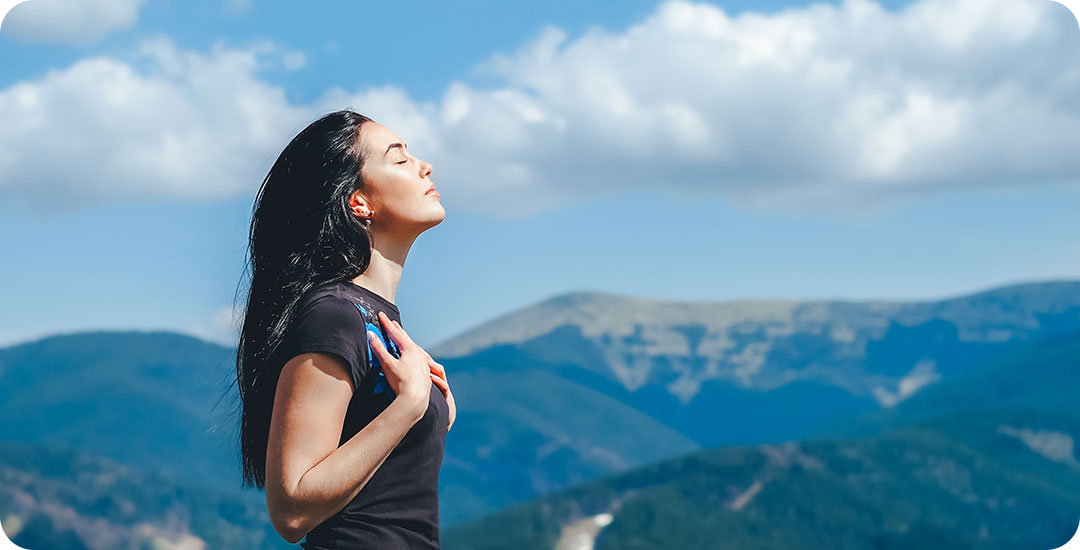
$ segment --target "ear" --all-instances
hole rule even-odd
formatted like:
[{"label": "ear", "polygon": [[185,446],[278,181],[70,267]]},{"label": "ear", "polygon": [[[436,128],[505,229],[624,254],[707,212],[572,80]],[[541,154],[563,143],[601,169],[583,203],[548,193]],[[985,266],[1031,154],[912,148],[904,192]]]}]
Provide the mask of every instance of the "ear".
[{"label": "ear", "polygon": [[360,190],[357,190],[350,195],[349,202],[349,209],[356,215],[365,216],[370,215],[372,210],[370,202],[361,195]]}]

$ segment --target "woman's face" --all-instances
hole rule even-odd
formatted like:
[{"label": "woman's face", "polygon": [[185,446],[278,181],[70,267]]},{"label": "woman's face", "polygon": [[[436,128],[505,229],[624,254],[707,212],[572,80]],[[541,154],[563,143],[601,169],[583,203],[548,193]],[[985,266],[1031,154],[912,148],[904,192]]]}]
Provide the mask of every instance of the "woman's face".
[{"label": "woman's face", "polygon": [[372,228],[385,231],[403,229],[417,234],[441,222],[446,215],[437,191],[428,192],[434,184],[430,177],[434,166],[409,154],[404,142],[394,132],[382,125],[374,122],[367,122],[361,127],[360,138],[366,147],[366,154],[361,171],[365,181],[365,188],[352,194],[350,206],[355,211],[372,213]]}]

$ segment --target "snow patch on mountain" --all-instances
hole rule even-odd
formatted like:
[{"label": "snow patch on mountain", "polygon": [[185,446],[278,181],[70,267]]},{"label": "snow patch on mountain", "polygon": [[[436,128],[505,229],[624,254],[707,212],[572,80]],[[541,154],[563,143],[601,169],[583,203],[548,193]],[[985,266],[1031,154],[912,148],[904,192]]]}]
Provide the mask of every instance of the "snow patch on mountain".
[{"label": "snow patch on mountain", "polygon": [[935,360],[924,359],[917,364],[902,378],[897,383],[896,391],[891,391],[880,385],[873,388],[873,395],[883,407],[892,407],[911,396],[924,387],[941,380],[941,376],[936,369],[936,364]]}]

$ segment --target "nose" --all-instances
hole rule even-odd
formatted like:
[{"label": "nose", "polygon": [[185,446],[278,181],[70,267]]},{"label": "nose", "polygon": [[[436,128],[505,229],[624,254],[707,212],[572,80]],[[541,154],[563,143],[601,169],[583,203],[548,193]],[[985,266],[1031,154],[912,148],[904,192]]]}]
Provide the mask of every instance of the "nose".
[{"label": "nose", "polygon": [[422,162],[421,165],[422,173],[421,171],[422,177],[429,177],[433,172],[433,165],[428,162]]}]

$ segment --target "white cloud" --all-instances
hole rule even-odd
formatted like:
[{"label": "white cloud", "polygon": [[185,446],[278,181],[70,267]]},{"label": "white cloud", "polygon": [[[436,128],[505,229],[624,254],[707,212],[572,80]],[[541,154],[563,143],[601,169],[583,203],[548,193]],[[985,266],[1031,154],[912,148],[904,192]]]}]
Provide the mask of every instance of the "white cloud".
[{"label": "white cloud", "polygon": [[1078,183],[1080,171],[1074,136],[1080,135],[1080,43],[1067,13],[1046,0],[922,0],[893,13],[868,0],[849,0],[838,6],[818,4],[767,15],[746,13],[733,18],[714,5],[666,1],[650,17],[620,32],[592,28],[576,39],[552,26],[514,53],[491,56],[476,71],[502,80],[501,87],[483,88],[453,81],[437,102],[417,102],[394,86],[351,91],[334,88],[310,105],[290,104],[282,89],[261,79],[258,72],[268,66],[293,70],[304,63],[302,55],[283,53],[270,44],[239,49],[216,48],[205,54],[180,50],[162,38],[139,49],[146,62],[96,57],[0,92],[0,119],[14,121],[0,129],[0,198],[16,194],[53,203],[58,192],[90,196],[165,196],[212,199],[254,193],[276,155],[292,135],[323,112],[349,106],[374,118],[407,139],[413,152],[433,163],[444,204],[510,215],[529,213],[563,202],[602,197],[630,190],[658,190],[694,198],[716,195],[769,208],[862,208],[903,195],[945,190]]},{"label": "white cloud", "polygon": [[194,336],[226,346],[233,347],[238,345],[240,330],[244,311],[242,307],[234,307],[230,305],[221,307],[215,310],[211,318],[204,324],[194,327],[187,331]]},{"label": "white cloud", "polygon": [[96,43],[113,31],[132,28],[137,21],[139,9],[146,0],[32,0],[16,6],[3,22],[3,32],[21,40],[31,42],[58,42],[86,46]]},{"label": "white cloud", "polygon": [[257,73],[266,68],[296,68],[295,55],[264,41],[238,50],[218,44],[206,55],[178,49],[169,39],[161,37],[144,42],[127,62],[107,57],[86,58],[66,69],[51,72],[35,82],[22,82],[0,92],[0,119],[10,122],[0,126],[0,197],[21,197],[38,212],[70,209],[101,198],[170,197],[211,200],[255,192],[275,154],[312,114],[312,108],[289,105],[281,89],[259,80]]},{"label": "white cloud", "polygon": [[[1080,181],[1080,158],[1073,152],[1080,127],[1080,64],[1080,45],[1071,26],[1049,2],[1016,0],[923,0],[894,13],[866,0],[852,0],[837,6],[817,4],[772,15],[746,14],[731,18],[716,6],[676,1],[663,3],[652,16],[621,33],[594,29],[572,41],[559,29],[550,29],[518,52],[493,57],[479,70],[505,78],[517,100],[493,101],[493,94],[463,88],[451,91],[454,121],[480,116],[484,127],[501,120],[495,134],[515,145],[511,158],[530,158],[542,151],[529,174],[560,196],[613,193],[628,187],[650,189],[657,185],[692,196],[718,191],[736,199],[777,207],[810,207],[835,202],[857,205],[895,194],[1000,185],[1019,186]],[[528,102],[531,115],[515,107]],[[450,157],[473,161],[459,152]],[[480,138],[462,146],[479,146]]]}]

